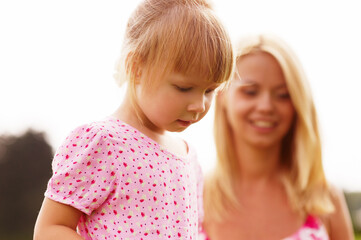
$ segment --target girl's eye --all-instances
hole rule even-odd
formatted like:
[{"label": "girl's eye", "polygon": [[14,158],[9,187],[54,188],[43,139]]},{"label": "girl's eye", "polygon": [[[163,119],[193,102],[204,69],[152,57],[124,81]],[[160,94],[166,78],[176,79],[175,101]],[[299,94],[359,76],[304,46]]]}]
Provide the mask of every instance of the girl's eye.
[{"label": "girl's eye", "polygon": [[186,88],[175,85],[176,89],[182,92],[186,92],[191,90],[193,88],[190,87]]},{"label": "girl's eye", "polygon": [[209,89],[205,91],[206,94],[211,93],[212,93],[216,90],[214,89]]}]

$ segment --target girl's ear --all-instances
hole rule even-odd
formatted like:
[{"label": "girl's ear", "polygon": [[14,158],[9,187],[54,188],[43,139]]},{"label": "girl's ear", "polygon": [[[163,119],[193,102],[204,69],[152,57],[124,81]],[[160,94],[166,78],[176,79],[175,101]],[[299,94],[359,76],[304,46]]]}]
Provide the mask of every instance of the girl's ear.
[{"label": "girl's ear", "polygon": [[133,68],[134,79],[136,84],[139,84],[140,82],[140,80],[142,76],[142,68],[138,63],[134,63]]},{"label": "girl's ear", "polygon": [[141,83],[140,82],[140,81],[142,74],[142,65],[137,57],[135,57],[133,53],[129,53],[126,59],[127,72],[130,76],[135,82],[135,84]]}]

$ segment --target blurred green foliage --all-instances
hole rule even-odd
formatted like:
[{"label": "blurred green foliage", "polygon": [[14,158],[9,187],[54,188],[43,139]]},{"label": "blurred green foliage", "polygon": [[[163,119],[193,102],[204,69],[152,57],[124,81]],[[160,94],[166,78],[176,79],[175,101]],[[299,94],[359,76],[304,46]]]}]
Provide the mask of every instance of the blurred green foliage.
[{"label": "blurred green foliage", "polygon": [[360,236],[361,234],[361,227],[360,216],[357,217],[358,214],[360,214],[361,208],[361,192],[345,192],[345,197],[349,211],[350,212],[351,218],[355,232],[359,233]]},{"label": "blurred green foliage", "polygon": [[11,239],[21,240],[32,239],[33,228],[44,196],[47,182],[51,175],[51,163],[53,154],[52,149],[45,139],[45,134],[30,130],[20,136],[0,136],[0,219],[0,240],[13,240]]},{"label": "blurred green foliage", "polygon": [[355,240],[361,240],[361,233],[355,233]]}]

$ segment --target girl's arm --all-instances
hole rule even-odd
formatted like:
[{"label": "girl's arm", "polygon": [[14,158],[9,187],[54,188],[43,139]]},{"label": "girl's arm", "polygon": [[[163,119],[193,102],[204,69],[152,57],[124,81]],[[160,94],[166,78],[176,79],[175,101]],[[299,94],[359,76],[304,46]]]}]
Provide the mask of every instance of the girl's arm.
[{"label": "girl's arm", "polygon": [[331,195],[335,210],[329,217],[329,221],[330,240],[354,240],[354,236],[353,232],[351,219],[349,213],[343,192],[333,187],[331,187]]},{"label": "girl's arm", "polygon": [[77,234],[76,230],[77,224],[81,216],[82,212],[72,207],[49,199],[45,197],[36,222],[34,232],[34,240],[55,240],[59,239],[64,240],[68,239],[75,240],[82,240],[83,238]]}]

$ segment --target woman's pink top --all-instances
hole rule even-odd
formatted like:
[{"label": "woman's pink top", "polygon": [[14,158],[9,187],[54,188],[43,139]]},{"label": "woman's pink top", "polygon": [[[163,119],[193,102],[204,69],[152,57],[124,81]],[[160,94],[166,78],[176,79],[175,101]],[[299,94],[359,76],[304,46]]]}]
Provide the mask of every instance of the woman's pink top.
[{"label": "woman's pink top", "polygon": [[136,129],[110,116],[104,121],[92,123],[76,128],[66,139],[57,151],[52,163],[53,175],[49,181],[45,196],[55,201],[72,206],[84,213],[78,224],[78,233],[85,239],[178,239],[197,239],[199,227],[199,222],[202,216],[202,175],[194,150],[190,148],[187,156],[183,158],[174,155]]},{"label": "woman's pink top", "polygon": [[[325,227],[320,220],[316,217],[309,215],[303,225],[297,232],[290,236],[282,239],[283,240],[329,240],[329,237],[327,231]],[[201,240],[210,240],[210,239],[203,230],[201,232],[198,239]]]}]

